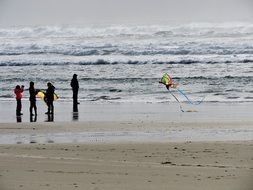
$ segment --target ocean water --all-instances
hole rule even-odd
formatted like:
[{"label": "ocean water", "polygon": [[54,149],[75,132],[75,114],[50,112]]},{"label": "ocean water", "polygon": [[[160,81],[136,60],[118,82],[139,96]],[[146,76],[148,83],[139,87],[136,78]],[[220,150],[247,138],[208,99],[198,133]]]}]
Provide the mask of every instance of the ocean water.
[{"label": "ocean water", "polygon": [[[160,25],[130,25],[70,26],[19,26],[4,28],[0,28],[0,100],[14,100],[13,88],[18,84],[25,85],[27,90],[30,81],[34,81],[37,89],[46,89],[46,83],[51,81],[56,88],[56,92],[62,101],[71,101],[72,93],[70,86],[70,80],[75,72],[78,76],[80,87],[79,95],[80,101],[105,102],[149,102],[153,103],[171,101],[176,101],[167,91],[164,86],[158,83],[164,73],[170,74],[192,101],[199,100],[204,97],[206,102],[253,102],[253,23],[224,23],[220,24],[210,23],[191,23],[193,24],[175,25],[166,24]],[[180,101],[186,101],[185,97],[175,91],[174,93]],[[25,90],[24,99],[29,99],[29,93]]]}]

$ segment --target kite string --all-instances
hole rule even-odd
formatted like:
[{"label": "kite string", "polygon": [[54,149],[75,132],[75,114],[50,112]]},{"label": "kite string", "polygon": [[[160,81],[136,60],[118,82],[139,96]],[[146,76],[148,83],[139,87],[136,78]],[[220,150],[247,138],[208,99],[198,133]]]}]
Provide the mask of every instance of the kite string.
[{"label": "kite string", "polygon": [[181,93],[188,101],[190,104],[197,105],[201,104],[204,100],[205,98],[205,96],[199,101],[194,102],[189,99],[188,97],[182,90],[178,89],[176,90]]},{"label": "kite string", "polygon": [[184,112],[184,109],[183,111],[181,103],[175,95],[169,90],[168,90],[170,93],[176,100],[179,104],[180,108],[181,111]]}]

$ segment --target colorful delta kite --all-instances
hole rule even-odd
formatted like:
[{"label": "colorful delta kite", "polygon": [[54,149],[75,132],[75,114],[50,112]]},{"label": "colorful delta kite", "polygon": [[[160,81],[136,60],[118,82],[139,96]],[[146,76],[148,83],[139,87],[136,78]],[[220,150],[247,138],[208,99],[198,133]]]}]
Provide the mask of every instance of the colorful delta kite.
[{"label": "colorful delta kite", "polygon": [[164,84],[167,88],[172,87],[173,88],[177,88],[178,84],[175,84],[173,81],[172,77],[166,73],[165,73],[162,78],[160,82],[160,83]]},{"label": "colorful delta kite", "polygon": [[182,108],[181,102],[179,100],[170,90],[169,87],[171,87],[175,89],[182,95],[187,99],[187,102],[193,105],[198,105],[202,103],[205,98],[206,97],[201,98],[203,99],[199,101],[194,101],[190,100],[186,94],[181,90],[178,88],[178,84],[175,84],[173,81],[172,77],[166,73],[165,73],[159,82],[160,83],[164,84],[169,91],[170,93],[175,99],[179,104],[180,105],[180,109],[183,113],[185,111]]},{"label": "colorful delta kite", "polygon": [[165,73],[162,78],[161,80],[161,84],[162,83],[165,85],[171,85],[172,83],[172,78],[166,73]]}]

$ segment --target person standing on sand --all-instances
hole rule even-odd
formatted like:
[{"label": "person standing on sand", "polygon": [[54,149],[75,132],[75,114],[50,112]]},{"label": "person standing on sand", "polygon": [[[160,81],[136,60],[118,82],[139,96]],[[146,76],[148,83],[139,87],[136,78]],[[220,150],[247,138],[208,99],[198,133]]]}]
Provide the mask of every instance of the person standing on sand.
[{"label": "person standing on sand", "polygon": [[21,100],[23,96],[24,86],[23,84],[20,88],[20,84],[19,86],[18,84],[14,90],[14,92],[16,96],[17,105],[16,110],[16,114],[17,116],[24,115],[21,113],[22,105]]},{"label": "person standing on sand", "polygon": [[29,90],[30,98],[29,96],[30,104],[30,115],[33,116],[32,110],[34,109],[35,115],[36,116],[37,116],[37,112],[36,99],[36,94],[37,94],[35,89],[34,86],[34,82],[31,81],[30,84]]},{"label": "person standing on sand", "polygon": [[70,84],[71,88],[72,86],[73,96],[73,106],[76,107],[77,107],[77,104],[79,104],[78,99],[79,82],[78,82],[77,78],[77,74],[74,74]]},{"label": "person standing on sand", "polygon": [[44,114],[54,114],[54,107],[53,103],[54,99],[54,95],[55,87],[49,82],[47,83],[48,89],[46,91],[45,101],[46,101],[48,107],[48,111]]}]

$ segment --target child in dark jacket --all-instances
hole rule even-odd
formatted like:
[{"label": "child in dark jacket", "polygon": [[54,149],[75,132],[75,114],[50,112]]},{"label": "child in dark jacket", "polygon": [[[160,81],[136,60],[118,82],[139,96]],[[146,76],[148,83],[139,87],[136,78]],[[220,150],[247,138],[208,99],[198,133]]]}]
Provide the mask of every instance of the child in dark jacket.
[{"label": "child in dark jacket", "polygon": [[14,92],[16,96],[17,105],[16,110],[16,115],[18,116],[22,115],[21,111],[22,107],[21,98],[22,100],[24,88],[23,84],[20,88],[20,84],[19,86],[18,84],[14,90]]}]

